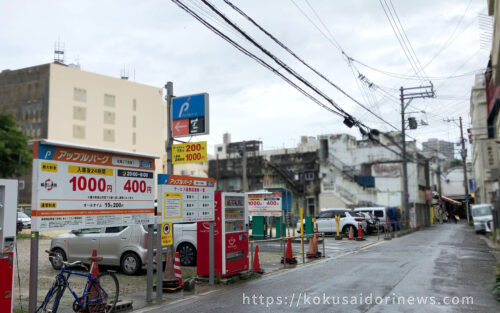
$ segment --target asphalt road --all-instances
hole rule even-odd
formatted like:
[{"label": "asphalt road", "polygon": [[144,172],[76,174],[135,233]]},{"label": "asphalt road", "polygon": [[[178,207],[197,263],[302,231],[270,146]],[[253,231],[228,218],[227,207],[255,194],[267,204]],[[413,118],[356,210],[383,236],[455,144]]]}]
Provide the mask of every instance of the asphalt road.
[{"label": "asphalt road", "polygon": [[384,241],[356,251],[350,251],[332,258],[268,275],[260,279],[231,286],[160,306],[145,308],[136,312],[320,312],[500,312],[500,303],[495,300],[491,292],[491,288],[494,282],[495,260],[485,243],[469,228],[462,224],[443,224],[390,241]]}]

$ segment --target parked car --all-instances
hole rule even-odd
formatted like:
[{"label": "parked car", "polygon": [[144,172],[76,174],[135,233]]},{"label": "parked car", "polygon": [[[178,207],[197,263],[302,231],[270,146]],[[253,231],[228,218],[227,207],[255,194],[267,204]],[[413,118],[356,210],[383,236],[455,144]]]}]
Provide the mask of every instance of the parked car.
[{"label": "parked car", "polygon": [[[100,264],[120,266],[123,272],[128,275],[135,275],[147,262],[148,240],[147,225],[132,225],[126,226],[82,229],[59,235],[52,240],[50,249],[54,255],[59,256],[62,260],[71,262],[78,261],[87,262],[94,248],[98,250],[98,255],[104,257]],[[186,224],[174,224],[174,248],[179,252],[181,265],[190,266],[196,265],[196,223],[190,223]],[[54,269],[60,269],[62,264],[58,258],[51,258],[50,260]],[[154,242],[156,243],[156,229]]]},{"label": "parked car", "polygon": [[397,220],[398,220],[396,208],[392,207],[363,207],[361,208],[355,208],[354,211],[365,212],[369,213],[379,219],[380,231],[384,232],[388,224],[391,230],[395,230],[397,227]]},{"label": "parked car", "polygon": [[486,227],[486,223],[491,220],[493,220],[492,209],[493,209],[491,204],[477,204],[471,206],[471,213],[473,220],[474,228],[476,232],[477,233],[482,232],[486,232],[488,228]]},{"label": "parked car", "polygon": [[[337,215],[341,217],[339,224],[339,231],[348,236],[351,225],[354,229],[354,235],[357,236],[358,232],[358,225],[361,225],[363,232],[366,233],[367,225],[365,218],[358,213],[353,211],[349,209],[345,209],[341,208],[339,209],[330,208],[326,209],[322,209],[320,214],[316,217],[317,231],[327,233],[336,233],[337,230],[335,218]],[[300,220],[297,223],[297,231],[300,232]],[[301,222],[305,223],[305,219]]]},{"label": "parked car", "polygon": [[28,215],[23,212],[17,212],[17,221],[22,223],[23,227],[23,228],[28,229],[26,228],[31,228],[31,219]]}]

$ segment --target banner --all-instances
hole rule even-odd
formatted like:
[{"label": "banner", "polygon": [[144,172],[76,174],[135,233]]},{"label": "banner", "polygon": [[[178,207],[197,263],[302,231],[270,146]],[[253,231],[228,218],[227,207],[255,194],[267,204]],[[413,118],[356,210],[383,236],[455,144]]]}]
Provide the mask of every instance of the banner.
[{"label": "banner", "polygon": [[281,192],[274,192],[272,193],[248,193],[248,214],[252,216],[282,216],[282,197]]}]

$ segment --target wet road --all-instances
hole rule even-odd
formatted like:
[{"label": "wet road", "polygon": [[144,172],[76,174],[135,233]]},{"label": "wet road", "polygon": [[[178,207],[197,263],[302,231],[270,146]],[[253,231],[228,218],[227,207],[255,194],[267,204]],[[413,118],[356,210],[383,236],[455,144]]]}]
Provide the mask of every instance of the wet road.
[{"label": "wet road", "polygon": [[143,308],[141,312],[334,312],[500,312],[500,302],[495,301],[490,289],[494,282],[495,260],[484,242],[463,224],[444,224],[389,241],[383,241],[363,249],[349,252],[323,261],[271,274],[255,280],[231,286],[162,306]]}]

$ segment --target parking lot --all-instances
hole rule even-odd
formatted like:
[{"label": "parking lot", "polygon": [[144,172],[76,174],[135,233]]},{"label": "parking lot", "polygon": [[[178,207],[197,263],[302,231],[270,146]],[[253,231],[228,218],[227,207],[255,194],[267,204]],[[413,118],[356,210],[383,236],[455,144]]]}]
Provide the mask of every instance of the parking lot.
[{"label": "parking lot", "polygon": [[[28,302],[29,287],[30,247],[29,230],[24,230],[22,239],[17,240],[19,271],[15,267],[15,307],[20,308],[19,294],[21,294],[23,308],[27,308]],[[42,302],[46,293],[50,287],[58,271],[53,269],[45,252],[50,248],[51,239],[59,234],[66,232],[64,231],[55,231],[51,232],[41,232],[39,241],[38,284],[38,303]],[[120,288],[120,299],[127,299],[128,294],[132,298],[137,298],[137,294],[145,293],[146,285],[146,271],[142,270],[139,275],[133,276],[128,276],[121,273],[119,267],[104,267],[100,266],[101,270],[109,269],[117,272]],[[283,264],[280,263],[283,252],[283,248],[279,241],[270,242],[262,241],[255,241],[260,247],[259,257],[261,266],[267,274],[279,270],[283,268]],[[334,257],[360,248],[361,247],[375,243],[377,240],[377,236],[368,236],[366,241],[337,241],[330,237],[325,239],[325,251],[327,257]],[[82,292],[84,285],[84,280],[79,277],[71,277],[70,281],[72,288],[78,293]],[[196,267],[182,267],[183,279],[196,276]],[[300,242],[294,241],[292,245],[294,255],[297,259],[298,263],[302,264],[302,257],[300,253]],[[65,293],[62,305],[65,307],[70,307],[74,300],[69,293]],[[318,259],[309,259],[305,258],[306,262],[313,262]],[[319,251],[322,252],[322,243],[320,240],[319,247]],[[307,241],[304,245],[306,253],[308,248]],[[20,283],[20,293],[19,290],[19,281]]]}]

